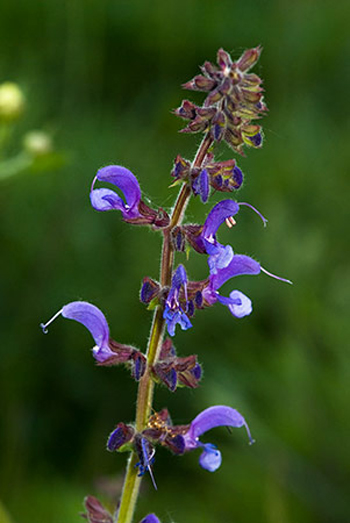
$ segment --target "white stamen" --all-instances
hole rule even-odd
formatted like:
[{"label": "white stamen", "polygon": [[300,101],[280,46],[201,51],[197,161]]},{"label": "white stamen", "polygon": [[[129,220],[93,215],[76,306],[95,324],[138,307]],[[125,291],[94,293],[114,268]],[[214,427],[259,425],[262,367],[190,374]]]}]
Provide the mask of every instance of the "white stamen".
[{"label": "white stamen", "polygon": [[61,309],[45,324],[44,323],[40,323],[40,326],[44,334],[47,334],[48,332],[48,331],[47,327],[61,314],[63,309]]},{"label": "white stamen", "polygon": [[231,216],[227,218],[226,217],[225,222],[228,228],[232,228],[232,227],[237,224],[236,223],[235,218],[234,220],[233,216]]}]

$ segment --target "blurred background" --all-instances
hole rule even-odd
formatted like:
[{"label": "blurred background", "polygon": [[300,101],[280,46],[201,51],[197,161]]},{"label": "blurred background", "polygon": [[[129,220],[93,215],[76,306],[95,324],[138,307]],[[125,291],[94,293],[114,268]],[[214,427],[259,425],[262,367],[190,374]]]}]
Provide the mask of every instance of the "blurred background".
[{"label": "blurred background", "polygon": [[[199,468],[197,452],[178,458],[159,448],[154,469],[158,489],[156,493],[146,476],[135,522],[152,510],[165,523],[344,523],[350,520],[349,498],[349,318],[347,310],[350,282],[347,224],[348,219],[350,135],[348,104],[349,11],[347,2],[262,0],[102,1],[2,0],[0,22],[0,82],[16,82],[26,99],[17,120],[3,125],[2,161],[0,171],[0,322],[1,328],[0,399],[0,520],[15,523],[61,523],[79,521],[84,495],[94,494],[111,506],[119,494],[127,455],[106,453],[104,442],[117,422],[134,420],[136,386],[123,368],[96,368],[90,350],[93,344],[90,333],[79,324],[58,319],[45,337],[38,327],[66,303],[83,298],[104,310],[114,338],[145,349],[152,314],[137,300],[143,276],[158,278],[160,235],[122,223],[119,213],[98,213],[89,206],[89,187],[98,168],[113,163],[125,165],[138,176],[145,198],[170,210],[178,189],[169,189],[172,161],[178,153],[191,160],[201,137],[178,134],[183,123],[170,113],[185,97],[200,103],[202,94],[181,91],[181,84],[193,77],[204,60],[215,61],[217,48],[224,47],[236,59],[244,49],[261,44],[265,49],[255,70],[264,80],[269,113],[264,119],[265,143],[262,150],[247,150],[247,158],[237,158],[246,180],[236,199],[254,204],[270,221],[266,229],[248,209],[241,209],[234,230],[220,230],[220,242],[232,244],[236,252],[253,255],[267,269],[294,281],[293,287],[264,276],[232,280],[224,290],[238,288],[250,296],[255,307],[252,316],[238,321],[221,304],[197,314],[192,329],[175,337],[179,355],[198,354],[205,371],[201,387],[195,391],[181,390],[175,394],[157,388],[155,408],[169,407],[174,423],[187,423],[200,411],[213,404],[228,404],[243,413],[257,442],[250,448],[244,430],[215,429],[202,438],[220,447],[224,463],[214,475]],[[213,195],[205,207],[195,199],[188,209],[187,220],[200,223],[220,195]],[[193,253],[188,264],[191,279],[207,277],[206,258]],[[28,131],[44,132],[44,151],[28,148]],[[234,156],[224,144],[219,152],[222,160]]]}]

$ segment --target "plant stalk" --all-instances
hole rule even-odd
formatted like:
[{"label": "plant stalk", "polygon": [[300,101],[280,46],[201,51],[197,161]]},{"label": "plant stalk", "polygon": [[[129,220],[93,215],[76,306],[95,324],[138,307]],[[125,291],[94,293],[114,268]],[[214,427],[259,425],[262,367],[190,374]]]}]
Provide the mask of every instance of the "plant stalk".
[{"label": "plant stalk", "polygon": [[[148,345],[146,356],[147,360],[147,368],[139,383],[137,399],[135,428],[137,432],[142,432],[147,425],[152,409],[155,383],[151,375],[151,368],[157,362],[163,341],[165,330],[165,321],[162,307],[158,306],[154,312]],[[171,285],[174,258],[174,250],[171,243],[171,232],[173,228],[180,225],[184,217],[185,211],[191,196],[191,188],[187,183],[183,183],[174,206],[169,227],[163,231],[163,240],[160,273],[160,282],[162,287]],[[141,481],[136,465],[139,459],[135,452],[132,452],[128,462],[118,514],[117,523],[131,523],[136,505]],[[202,140],[192,164],[193,168],[200,168],[207,153],[213,141],[207,133]]]}]

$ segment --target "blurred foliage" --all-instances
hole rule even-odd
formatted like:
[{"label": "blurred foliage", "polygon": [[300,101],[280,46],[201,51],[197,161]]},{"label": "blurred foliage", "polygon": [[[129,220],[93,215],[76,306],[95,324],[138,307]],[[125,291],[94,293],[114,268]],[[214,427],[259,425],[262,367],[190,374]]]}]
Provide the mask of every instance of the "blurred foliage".
[{"label": "blurred foliage", "polygon": [[[100,306],[109,319],[112,335],[121,341],[145,348],[151,315],[137,300],[142,276],[158,277],[160,236],[143,229],[123,224],[118,213],[97,213],[89,206],[88,191],[97,168],[114,162],[127,166],[138,176],[144,192],[155,205],[172,206],[177,189],[168,189],[173,158],[179,153],[191,159],[200,138],[177,134],[182,123],[169,113],[184,97],[200,101],[201,94],[181,93],[180,85],[192,77],[206,58],[213,61],[220,46],[238,57],[243,49],[262,43],[264,50],[257,70],[264,79],[270,113],[263,121],[266,139],[263,150],[251,152],[238,162],[247,177],[238,199],[252,203],[270,220],[266,230],[252,213],[240,211],[234,231],[220,231],[220,241],[257,258],[268,269],[295,281],[292,288],[264,276],[238,279],[234,284],[253,299],[254,311],[250,317],[237,322],[221,304],[196,316],[193,329],[176,337],[178,354],[198,353],[206,371],[202,387],[193,393],[183,389],[174,395],[160,388],[156,394],[156,407],[168,406],[175,423],[189,422],[197,412],[213,404],[229,404],[243,412],[258,443],[249,448],[244,431],[215,430],[203,439],[218,444],[223,454],[223,466],[212,476],[199,468],[195,452],[179,459],[159,449],[154,470],[159,490],[154,492],[146,476],[138,510],[139,519],[151,510],[165,522],[219,523],[346,523],[350,518],[348,499],[350,464],[346,450],[349,436],[348,387],[350,377],[348,299],[350,284],[347,244],[349,150],[350,130],[346,106],[348,87],[344,73],[349,60],[349,7],[346,1],[229,0],[117,1],[2,0],[0,23],[0,82],[13,81],[22,87],[27,101],[25,120],[17,121],[9,156],[17,154],[20,137],[30,128],[53,128],[58,149],[68,151],[70,162],[55,170],[50,166],[1,181],[0,321],[2,342],[0,372],[0,498],[14,523],[78,521],[84,495],[90,493],[113,503],[121,484],[126,456],[106,453],[105,440],[116,422],[133,420],[136,386],[122,369],[99,369],[92,363],[90,334],[76,323],[57,320],[45,337],[37,326],[66,303],[81,298]],[[207,269],[205,258],[193,253],[188,267],[192,279],[205,277]],[[187,219],[200,222],[218,196],[214,194],[204,210],[200,201],[191,202]],[[222,148],[222,158],[230,158],[231,152]]]}]

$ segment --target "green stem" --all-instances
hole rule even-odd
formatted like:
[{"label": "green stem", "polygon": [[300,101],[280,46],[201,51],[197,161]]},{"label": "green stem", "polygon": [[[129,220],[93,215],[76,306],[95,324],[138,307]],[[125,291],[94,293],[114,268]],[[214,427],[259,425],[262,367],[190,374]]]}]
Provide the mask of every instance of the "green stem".
[{"label": "green stem", "polygon": [[[152,409],[155,383],[151,375],[151,368],[157,362],[163,341],[165,330],[165,321],[163,317],[163,309],[159,306],[154,312],[147,352],[147,368],[139,383],[136,412],[136,422],[135,427],[137,432],[141,432],[147,425]],[[191,189],[187,183],[182,186],[172,212],[170,226],[164,230],[160,274],[160,281],[162,286],[170,286],[174,259],[174,250],[171,244],[171,232],[174,227],[179,226],[182,222],[187,205],[191,196]],[[133,451],[128,462],[120,504],[117,523],[131,523],[135,509],[142,477],[137,476],[138,471],[135,466],[139,458]],[[196,168],[200,168],[209,148],[212,144],[212,140],[209,135],[205,135],[198,149],[192,165]]]}]

